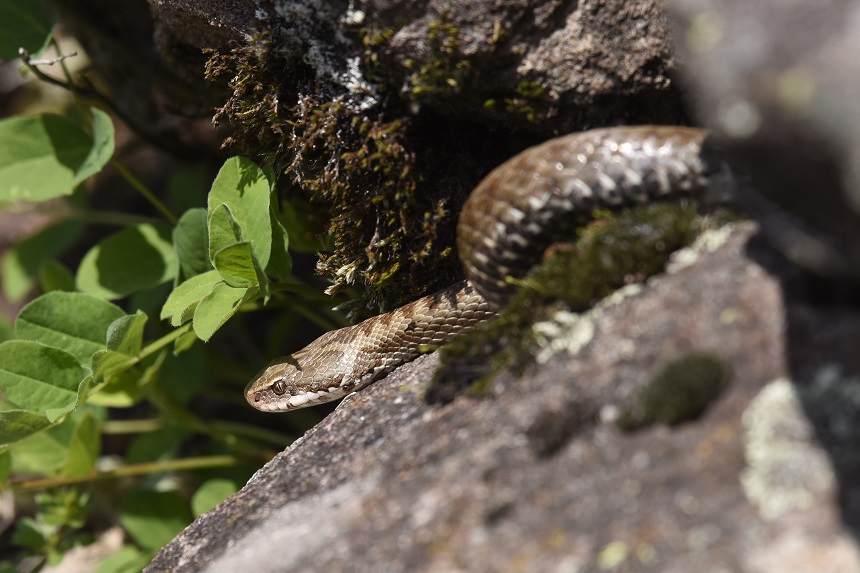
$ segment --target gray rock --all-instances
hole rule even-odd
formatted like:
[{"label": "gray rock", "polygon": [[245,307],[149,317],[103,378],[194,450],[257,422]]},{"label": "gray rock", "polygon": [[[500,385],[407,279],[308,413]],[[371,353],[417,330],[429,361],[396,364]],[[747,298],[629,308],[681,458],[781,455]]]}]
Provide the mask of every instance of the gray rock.
[{"label": "gray rock", "polygon": [[[818,309],[785,296],[769,253],[754,245],[755,226],[747,223],[700,241],[698,249],[679,253],[671,271],[573,321],[561,316],[554,341],[579,332],[519,378],[503,373],[485,398],[462,396],[444,407],[428,406],[421,396],[438,362],[435,355],[425,356],[346,400],[335,412],[258,472],[240,492],[195,522],[157,555],[147,571],[486,571],[579,571],[620,568],[629,571],[687,571],[704,564],[714,571],[860,571],[860,556],[845,522],[857,521],[858,481],[844,479],[855,474],[860,430],[860,378],[846,375],[859,369],[856,341],[860,335],[860,313],[855,309]],[[674,426],[657,425],[626,433],[614,423],[637,391],[665,365],[692,352],[707,353],[731,367],[729,386],[698,419]],[[561,349],[567,344],[580,350],[571,354]],[[591,332],[583,346],[580,333]]]}]

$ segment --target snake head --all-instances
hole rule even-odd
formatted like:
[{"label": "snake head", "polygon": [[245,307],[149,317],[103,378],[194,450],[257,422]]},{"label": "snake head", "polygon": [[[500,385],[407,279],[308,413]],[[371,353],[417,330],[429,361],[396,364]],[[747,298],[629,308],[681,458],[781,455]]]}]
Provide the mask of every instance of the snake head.
[{"label": "snake head", "polygon": [[306,348],[291,355],[274,360],[256,376],[245,388],[245,398],[252,407],[265,412],[284,412],[300,408],[318,405],[338,399],[357,389],[357,385],[350,369],[351,352],[335,341],[338,331],[333,331],[325,335]]}]

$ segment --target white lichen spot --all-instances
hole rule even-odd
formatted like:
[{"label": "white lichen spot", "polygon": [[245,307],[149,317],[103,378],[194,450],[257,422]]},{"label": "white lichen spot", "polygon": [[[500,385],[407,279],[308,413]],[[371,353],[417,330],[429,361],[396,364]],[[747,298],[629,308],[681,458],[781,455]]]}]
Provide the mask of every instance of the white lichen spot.
[{"label": "white lichen spot", "polygon": [[833,469],[825,452],[814,441],[814,431],[804,412],[797,390],[789,380],[782,378],[767,384],[753,400],[743,414],[744,439],[744,450],[747,465],[740,477],[742,488],[748,500],[756,506],[764,519],[773,520],[791,511],[808,508],[814,502],[814,493],[832,486],[835,480]]},{"label": "white lichen spot", "polygon": [[359,26],[364,23],[366,15],[364,11],[355,8],[353,1],[350,1],[347,9],[341,19],[341,23],[348,26]]},{"label": "white lichen spot", "polygon": [[609,307],[618,304],[625,299],[637,294],[643,290],[643,285],[640,283],[632,283],[630,284],[618,289],[599,302],[594,308],[595,311],[600,312]]},{"label": "white lichen spot", "polygon": [[603,299],[587,312],[579,314],[564,310],[554,313],[549,320],[538,322],[532,326],[540,348],[535,357],[536,362],[543,365],[558,352],[565,351],[571,355],[575,355],[593,339],[596,331],[596,322],[606,309],[641,291],[643,285],[634,283],[623,287]]},{"label": "white lichen spot", "polygon": [[536,323],[532,328],[537,338],[540,349],[537,353],[536,360],[539,364],[544,364],[558,352],[564,350],[573,355],[579,352],[594,336],[595,326],[590,316],[564,311],[559,311],[552,316],[550,320]]},{"label": "white lichen spot", "polygon": [[346,70],[339,79],[339,83],[347,88],[352,94],[350,98],[350,102],[353,107],[362,111],[370,108],[378,103],[377,90],[377,86],[369,82],[362,73],[360,68],[361,62],[360,57],[356,56],[346,60]]},{"label": "white lichen spot", "polygon": [[736,225],[730,223],[715,229],[711,229],[707,230],[697,237],[691,245],[672,254],[666,268],[667,274],[674,274],[694,264],[702,253],[710,253],[714,252],[727,242]]}]

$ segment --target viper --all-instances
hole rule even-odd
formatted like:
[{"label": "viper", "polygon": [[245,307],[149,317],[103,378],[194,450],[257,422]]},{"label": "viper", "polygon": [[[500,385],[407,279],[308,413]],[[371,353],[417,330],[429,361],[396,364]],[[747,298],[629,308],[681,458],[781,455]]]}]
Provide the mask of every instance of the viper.
[{"label": "viper", "polygon": [[394,310],[348,327],[326,333],[298,352],[272,362],[247,385],[244,395],[251,406],[266,412],[282,412],[332,401],[362,388],[421,354],[428,347],[438,347],[496,315],[515,287],[509,278],[522,278],[556,237],[588,222],[596,209],[617,210],[631,206],[683,198],[699,199],[722,192],[727,168],[709,142],[707,132],[697,128],[666,126],[639,126],[597,129],[558,137],[526,150],[497,167],[477,185],[462,208],[457,227],[457,248],[466,279]]}]

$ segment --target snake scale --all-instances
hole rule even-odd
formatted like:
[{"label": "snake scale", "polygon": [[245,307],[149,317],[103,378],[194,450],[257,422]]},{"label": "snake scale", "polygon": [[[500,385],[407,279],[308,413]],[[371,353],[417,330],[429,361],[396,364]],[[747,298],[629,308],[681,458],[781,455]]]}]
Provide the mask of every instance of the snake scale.
[{"label": "snake scale", "polygon": [[559,137],[528,149],[497,167],[472,191],[461,212],[457,230],[457,247],[467,279],[383,315],[325,334],[300,351],[272,363],[245,387],[247,402],[261,411],[280,412],[329,402],[353,392],[388,374],[396,367],[417,357],[427,346],[438,347],[493,316],[515,288],[505,277],[521,278],[558,235],[588,222],[595,209],[612,209],[684,197],[701,198],[714,189],[726,167],[707,144],[705,130],[684,127],[642,126],[598,129]]}]

